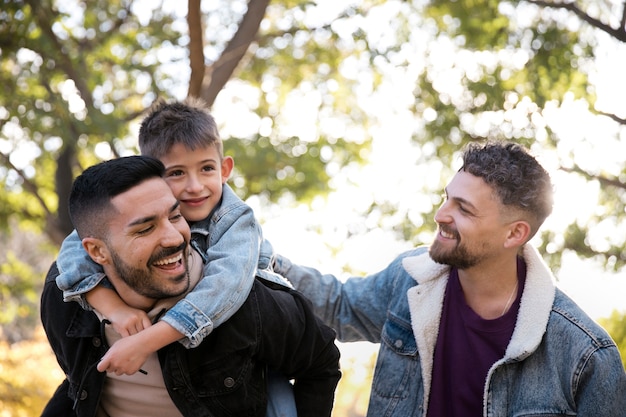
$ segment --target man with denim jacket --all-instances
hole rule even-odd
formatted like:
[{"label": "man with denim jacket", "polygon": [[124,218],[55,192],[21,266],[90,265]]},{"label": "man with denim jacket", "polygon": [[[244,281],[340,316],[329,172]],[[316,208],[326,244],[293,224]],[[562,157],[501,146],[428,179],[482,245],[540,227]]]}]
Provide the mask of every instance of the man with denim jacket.
[{"label": "man with denim jacket", "polygon": [[[97,365],[111,344],[123,344],[129,338],[121,338],[98,312],[85,310],[77,303],[65,303],[55,280],[59,272],[54,264],[50,269],[42,295],[41,314],[46,333],[59,363],[67,376],[44,411],[43,416],[218,416],[265,415],[267,403],[267,369],[275,369],[294,381],[293,389],[298,416],[330,416],[336,385],[340,376],[338,365],[339,354],[334,342],[334,332],[315,318],[307,300],[300,294],[284,286],[262,279],[255,280],[249,297],[231,318],[191,350],[175,342],[149,356],[139,373],[128,375],[115,369],[105,374],[97,371]],[[134,156],[104,162],[88,169],[75,181],[70,198],[70,215],[88,254],[102,266],[111,284],[125,303],[146,312],[155,321],[189,291],[201,279],[202,261],[198,252],[189,250],[190,230],[180,211],[180,205],[163,179],[164,167],[160,161],[146,156]]]},{"label": "man with denim jacket", "polygon": [[363,278],[353,277],[343,283],[331,275],[323,275],[315,269],[294,265],[284,257],[276,256],[274,268],[312,300],[317,314],[338,333],[338,341],[364,340],[380,344],[367,416],[410,417],[507,416],[587,416],[626,417],[626,376],[615,341],[555,285],[553,276],[536,251],[528,242],[552,210],[552,187],[548,174],[524,148],[510,143],[490,143],[485,145],[472,144],[464,153],[462,166],[446,189],[446,200],[435,215],[439,233],[430,248],[418,248],[402,254],[383,270]]}]

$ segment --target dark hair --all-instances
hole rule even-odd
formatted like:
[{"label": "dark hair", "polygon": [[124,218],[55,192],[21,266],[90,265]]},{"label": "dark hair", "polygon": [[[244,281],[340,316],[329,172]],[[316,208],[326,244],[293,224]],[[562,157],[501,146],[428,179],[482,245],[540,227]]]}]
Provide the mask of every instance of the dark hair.
[{"label": "dark hair", "polygon": [[525,148],[515,143],[495,142],[490,142],[485,144],[471,143],[464,152],[462,170],[481,178],[494,189],[495,193],[503,205],[513,207],[529,215],[528,220],[532,229],[529,239],[534,235],[552,210],[553,202],[553,189],[549,174]]},{"label": "dark hair", "polygon": [[209,146],[215,146],[221,159],[223,155],[223,144],[220,138],[216,122],[208,110],[206,105],[202,100],[195,98],[188,98],[182,102],[178,101],[169,103],[161,100],[154,104],[149,113],[142,122],[139,131],[139,146],[142,154],[157,158],[161,158],[168,153],[171,147],[180,142],[188,149],[193,150]]},{"label": "dark hair", "polygon": [[164,176],[164,166],[160,161],[154,158],[145,156],[128,156],[99,163],[88,168],[74,180],[69,199],[69,212],[71,220],[81,239],[87,237],[106,238],[107,225],[111,207],[111,199],[149,179]]}]

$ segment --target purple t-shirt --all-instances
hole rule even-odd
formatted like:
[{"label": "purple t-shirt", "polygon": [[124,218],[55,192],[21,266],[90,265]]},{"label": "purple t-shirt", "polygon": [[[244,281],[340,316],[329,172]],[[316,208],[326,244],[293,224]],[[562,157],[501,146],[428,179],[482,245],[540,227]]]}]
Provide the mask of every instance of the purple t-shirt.
[{"label": "purple t-shirt", "polygon": [[479,417],[483,415],[483,394],[488,371],[495,362],[503,357],[514,330],[519,309],[519,302],[524,286],[526,274],[526,266],[522,259],[518,257],[518,292],[516,298],[508,312],[501,317],[491,320],[486,320],[477,315],[466,303],[460,284],[456,268],[451,269],[443,303],[441,320],[434,354],[433,375],[427,416],[432,417]]}]

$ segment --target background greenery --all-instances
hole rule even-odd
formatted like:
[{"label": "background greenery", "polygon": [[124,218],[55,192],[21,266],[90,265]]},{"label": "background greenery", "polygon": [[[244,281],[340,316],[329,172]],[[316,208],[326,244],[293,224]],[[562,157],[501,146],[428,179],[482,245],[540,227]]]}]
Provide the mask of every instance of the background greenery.
[{"label": "background greenery", "polygon": [[[440,193],[463,143],[487,139],[510,139],[527,145],[537,154],[548,155],[558,173],[580,182],[581,200],[590,200],[595,209],[557,229],[548,227],[538,239],[541,251],[558,274],[562,255],[572,252],[592,260],[603,269],[623,274],[626,261],[626,137],[624,101],[611,101],[606,96],[625,91],[622,78],[607,89],[601,83],[608,73],[624,73],[625,3],[607,0],[545,1],[441,0],[421,1],[346,1],[188,0],[186,8],[178,1],[89,0],[0,0],[0,306],[1,339],[0,352],[0,415],[36,415],[60,378],[37,326],[39,293],[45,272],[71,226],[65,206],[72,177],[99,160],[137,152],[136,137],[137,121],[156,98],[202,97],[210,104],[221,126],[227,152],[235,156],[238,168],[232,183],[242,198],[254,198],[263,213],[309,204],[346,188],[352,173],[375,157],[375,142],[390,110],[412,122],[408,140],[416,150],[414,164],[424,168],[429,175],[416,178],[416,190],[427,198],[417,206],[402,203],[398,196],[379,195],[356,212],[354,224],[340,230],[333,251],[340,251],[343,240],[381,228],[408,244],[422,244],[433,230],[432,216],[440,202]],[[352,371],[372,361],[369,353],[356,365],[349,359],[339,393],[336,416],[363,415],[369,371]],[[622,348],[626,345],[624,314],[617,312],[603,322]],[[551,116],[561,111],[586,128],[570,131],[557,124]],[[379,103],[402,80],[393,102]],[[389,182],[400,175],[389,162]],[[346,265],[343,272],[359,272]]]}]

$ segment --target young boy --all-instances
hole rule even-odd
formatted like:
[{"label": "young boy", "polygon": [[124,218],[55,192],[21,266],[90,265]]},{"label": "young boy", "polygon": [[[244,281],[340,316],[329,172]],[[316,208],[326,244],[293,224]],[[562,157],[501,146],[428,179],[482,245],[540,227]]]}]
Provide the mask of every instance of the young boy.
[{"label": "young boy", "polygon": [[[231,174],[234,164],[233,158],[223,155],[223,145],[215,122],[201,101],[188,99],[183,102],[158,103],[142,123],[139,132],[139,146],[142,154],[160,159],[166,167],[165,179],[180,203],[181,212],[190,225],[192,234],[192,246],[202,255],[204,263],[203,279],[188,295],[162,316],[153,326],[144,311],[129,308],[108,285],[101,267],[88,257],[75,231],[63,242],[58,259],[60,273],[56,283],[63,292],[65,301],[78,301],[85,309],[93,308],[109,320],[116,331],[128,339],[112,346],[97,367],[98,371],[132,374],[139,370],[149,354],[175,341],[179,341],[188,348],[196,347],[211,331],[229,318],[237,311],[249,294],[255,276],[283,283],[287,282],[269,270],[270,248],[264,247],[262,233],[251,208],[238,198],[226,182]],[[270,377],[268,415],[278,407],[281,414],[295,415],[295,405],[286,380]],[[148,332],[150,337],[145,333],[138,339],[138,332]]]}]

